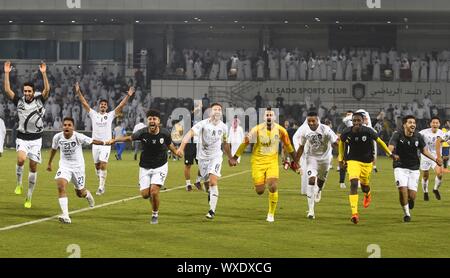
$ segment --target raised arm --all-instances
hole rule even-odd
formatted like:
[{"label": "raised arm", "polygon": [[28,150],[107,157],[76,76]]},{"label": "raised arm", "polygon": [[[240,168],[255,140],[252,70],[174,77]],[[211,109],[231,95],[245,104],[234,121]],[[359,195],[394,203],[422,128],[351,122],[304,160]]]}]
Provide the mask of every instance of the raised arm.
[{"label": "raised arm", "polygon": [[115,109],[115,114],[120,114],[131,96],[133,96],[133,95],[135,91],[134,87],[130,87],[128,91],[126,96],[125,97],[119,104]]},{"label": "raised arm", "polygon": [[42,74],[43,79],[44,83],[44,89],[41,94],[44,99],[47,99],[49,95],[50,89],[50,87],[46,71],[47,69],[46,65],[43,61],[40,65],[40,71]]},{"label": "raised arm", "polygon": [[82,93],[78,82],[76,82],[75,87],[75,91],[78,96],[81,103],[84,109],[88,112],[90,112],[91,108],[88,103],[84,97]]},{"label": "raised arm", "polygon": [[9,78],[10,78],[11,67],[11,63],[10,61],[6,61],[4,64],[4,74],[5,72],[4,81],[4,88],[5,92],[9,99],[14,99],[15,95],[10,86],[10,82]]}]

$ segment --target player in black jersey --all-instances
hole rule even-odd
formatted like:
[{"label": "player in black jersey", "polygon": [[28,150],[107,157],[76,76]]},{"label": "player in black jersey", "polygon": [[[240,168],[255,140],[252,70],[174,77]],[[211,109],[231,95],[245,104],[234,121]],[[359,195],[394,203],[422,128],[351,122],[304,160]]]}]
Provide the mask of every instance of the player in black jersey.
[{"label": "player in black jersey", "polygon": [[410,209],[413,209],[416,196],[420,173],[419,169],[420,165],[420,156],[418,151],[430,159],[436,162],[438,166],[442,166],[442,159],[436,159],[429,151],[421,134],[415,132],[416,126],[416,118],[410,115],[403,118],[403,130],[394,132],[389,143],[389,150],[394,153],[394,160],[393,164],[395,180],[399,193],[400,203],[404,212],[404,222],[410,222],[411,218]]},{"label": "player in black jersey", "polygon": [[34,83],[28,82],[23,84],[23,97],[19,97],[11,88],[10,83],[10,73],[12,69],[11,62],[7,60],[4,64],[4,89],[8,98],[12,100],[17,108],[19,123],[17,130],[16,148],[17,154],[16,174],[17,178],[17,182],[15,190],[15,194],[22,195],[22,179],[25,161],[29,157],[29,170],[28,181],[29,185],[24,207],[31,208],[31,198],[36,184],[37,176],[37,164],[41,162],[42,135],[44,125],[43,120],[45,112],[44,103],[49,95],[50,87],[46,72],[47,67],[45,63],[40,63],[40,70],[44,84],[44,88],[40,95],[35,96],[35,92]]},{"label": "player in black jersey", "polygon": [[387,146],[378,136],[373,129],[363,126],[363,115],[360,113],[354,113],[352,117],[353,126],[345,129],[340,136],[339,145],[339,154],[338,158],[341,170],[347,168],[351,187],[349,197],[352,213],[351,221],[355,224],[359,223],[358,204],[358,185],[360,184],[361,188],[364,193],[364,200],[363,204],[366,209],[371,201],[371,194],[369,184],[370,175],[372,171],[374,156],[374,141],[376,141],[383,149],[389,157],[393,157]]},{"label": "player in black jersey", "polygon": [[158,224],[159,194],[160,188],[162,187],[167,176],[168,168],[168,150],[175,154],[177,150],[172,142],[170,132],[164,128],[160,128],[160,112],[156,110],[149,110],[147,113],[148,127],[143,128],[132,134],[131,136],[127,136],[117,140],[113,139],[108,142],[108,144],[112,144],[116,142],[122,142],[139,140],[142,144],[142,150],[139,164],[140,168],[139,177],[139,183],[141,194],[144,199],[150,198],[153,211],[152,213],[151,224]]}]

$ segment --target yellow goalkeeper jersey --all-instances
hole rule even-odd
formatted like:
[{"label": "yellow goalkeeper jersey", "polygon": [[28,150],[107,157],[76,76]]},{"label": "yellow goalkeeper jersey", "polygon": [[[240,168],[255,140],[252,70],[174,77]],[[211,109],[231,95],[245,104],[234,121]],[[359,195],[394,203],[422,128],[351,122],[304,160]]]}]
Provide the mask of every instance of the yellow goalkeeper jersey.
[{"label": "yellow goalkeeper jersey", "polygon": [[250,143],[254,143],[252,154],[252,162],[262,163],[278,161],[278,155],[280,141],[286,150],[290,153],[294,151],[293,147],[290,140],[286,129],[278,124],[274,123],[272,129],[268,131],[266,123],[262,123],[254,127],[245,138],[243,143],[239,148],[236,154],[237,156],[241,156],[246,146]]}]

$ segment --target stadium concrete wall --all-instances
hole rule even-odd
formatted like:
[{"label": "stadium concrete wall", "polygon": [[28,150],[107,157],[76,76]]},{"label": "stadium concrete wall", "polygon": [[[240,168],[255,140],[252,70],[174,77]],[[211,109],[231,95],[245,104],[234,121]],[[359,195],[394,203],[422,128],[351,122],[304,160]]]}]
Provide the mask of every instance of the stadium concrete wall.
[{"label": "stadium concrete wall", "polygon": [[[282,96],[286,104],[304,103],[308,101],[313,101],[320,97],[321,103],[327,106],[336,105],[339,110],[358,107],[367,109],[374,112],[390,104],[406,104],[416,100],[420,102],[428,95],[432,102],[443,108],[450,108],[450,83],[389,82],[358,82],[336,81],[268,81],[261,82],[247,81],[185,81],[163,80],[153,80],[151,86],[152,97],[175,98],[186,98],[201,99],[206,93],[214,100],[226,102],[231,106],[238,106],[247,103],[254,104],[254,98],[259,92],[267,104],[275,105],[277,97]],[[220,99],[214,99],[215,95]]]}]

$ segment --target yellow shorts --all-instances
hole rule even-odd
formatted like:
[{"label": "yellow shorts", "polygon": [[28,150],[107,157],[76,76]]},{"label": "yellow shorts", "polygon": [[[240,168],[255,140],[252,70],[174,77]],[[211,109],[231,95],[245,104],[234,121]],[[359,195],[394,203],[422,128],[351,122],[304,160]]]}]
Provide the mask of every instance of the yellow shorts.
[{"label": "yellow shorts", "polygon": [[349,177],[349,180],[355,179],[359,179],[360,183],[365,185],[369,185],[370,175],[372,171],[373,167],[373,163],[364,163],[359,161],[351,160],[347,162],[347,169]]},{"label": "yellow shorts", "polygon": [[279,170],[278,159],[274,159],[262,164],[261,161],[256,162],[252,161],[252,176],[253,182],[255,186],[260,185],[265,185],[267,179],[274,178],[278,179],[279,177]]}]

